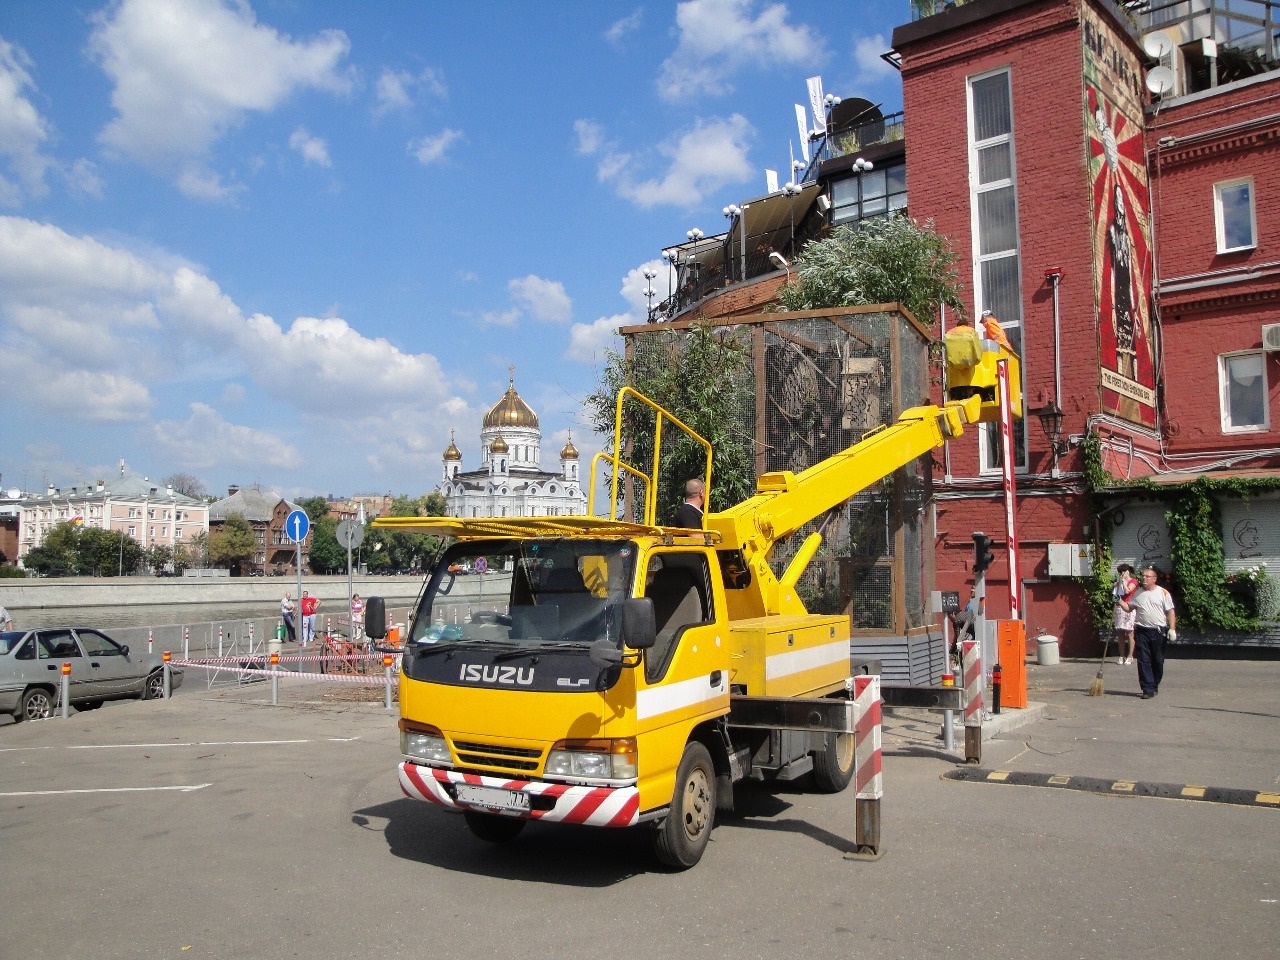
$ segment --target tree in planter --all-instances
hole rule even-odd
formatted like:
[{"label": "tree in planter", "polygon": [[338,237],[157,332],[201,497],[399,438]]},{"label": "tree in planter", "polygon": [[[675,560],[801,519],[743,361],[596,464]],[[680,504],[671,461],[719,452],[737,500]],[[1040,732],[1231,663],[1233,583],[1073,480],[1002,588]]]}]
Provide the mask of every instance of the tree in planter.
[{"label": "tree in planter", "polygon": [[[755,400],[748,368],[750,353],[746,333],[700,320],[686,329],[664,331],[635,339],[630,358],[610,351],[596,389],[585,401],[594,431],[603,435],[612,450],[617,393],[629,385],[668,410],[712,444],[712,485],[706,508],[709,512],[727,509],[754,493],[755,477],[752,438],[741,432],[741,425],[750,422]],[[663,430],[664,448],[657,485],[659,522],[671,523],[683,498],[685,481],[705,474],[705,451],[667,423]],[[632,402],[624,407],[624,439],[649,458],[654,436],[653,412]]]},{"label": "tree in planter", "polygon": [[923,323],[932,323],[941,302],[960,314],[967,313],[956,268],[956,256],[948,240],[933,229],[931,220],[922,225],[900,214],[836,227],[827,238],[808,243],[794,260],[790,281],[778,291],[778,300],[787,311],[899,302]]}]

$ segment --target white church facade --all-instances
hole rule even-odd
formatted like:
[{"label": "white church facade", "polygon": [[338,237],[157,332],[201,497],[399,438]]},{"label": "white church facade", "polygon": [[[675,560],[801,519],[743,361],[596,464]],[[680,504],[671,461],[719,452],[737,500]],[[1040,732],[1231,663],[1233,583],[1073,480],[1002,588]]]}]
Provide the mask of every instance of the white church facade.
[{"label": "white church facade", "polygon": [[542,470],[540,449],[541,433],[537,416],[515,391],[513,375],[506,393],[485,415],[480,436],[481,462],[477,469],[464,472],[461,452],[452,439],[443,456],[443,480],[440,488],[447,501],[448,515],[458,517],[584,515],[587,510],[587,497],[580,485],[578,452],[570,438],[560,452],[558,472]]}]

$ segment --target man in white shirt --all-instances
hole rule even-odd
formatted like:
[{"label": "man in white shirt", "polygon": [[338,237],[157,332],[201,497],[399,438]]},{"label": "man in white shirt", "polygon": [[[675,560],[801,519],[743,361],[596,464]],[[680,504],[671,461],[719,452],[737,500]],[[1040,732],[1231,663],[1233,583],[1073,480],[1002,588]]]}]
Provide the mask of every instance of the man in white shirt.
[{"label": "man in white shirt", "polygon": [[1152,566],[1142,571],[1142,586],[1129,602],[1121,600],[1121,605],[1136,613],[1134,632],[1139,681],[1142,690],[1141,699],[1155,698],[1163,675],[1165,639],[1176,640],[1176,613],[1170,593],[1157,583],[1158,573]]}]

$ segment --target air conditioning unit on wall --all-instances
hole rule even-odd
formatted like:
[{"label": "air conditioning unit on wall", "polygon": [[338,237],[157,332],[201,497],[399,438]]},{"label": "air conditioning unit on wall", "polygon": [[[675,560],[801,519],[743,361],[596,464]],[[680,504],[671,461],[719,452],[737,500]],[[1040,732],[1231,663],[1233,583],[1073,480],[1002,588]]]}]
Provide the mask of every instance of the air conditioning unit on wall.
[{"label": "air conditioning unit on wall", "polygon": [[1280,351],[1280,324],[1264,324],[1261,329],[1262,331],[1262,341],[1264,349],[1269,352],[1275,352]]}]

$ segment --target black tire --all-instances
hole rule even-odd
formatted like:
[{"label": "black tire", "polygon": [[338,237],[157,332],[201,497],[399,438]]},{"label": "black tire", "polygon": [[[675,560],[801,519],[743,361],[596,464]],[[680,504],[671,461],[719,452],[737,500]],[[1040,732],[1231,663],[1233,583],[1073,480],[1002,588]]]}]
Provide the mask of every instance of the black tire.
[{"label": "black tire", "polygon": [[816,791],[824,793],[839,793],[846,789],[852,780],[855,770],[855,742],[853,733],[826,733],[822,750],[814,752],[812,778]]},{"label": "black tire", "polygon": [[148,675],[144,682],[141,699],[146,700],[163,699],[164,691],[164,685],[163,670],[157,670]]},{"label": "black tire", "polygon": [[716,774],[710,754],[703,744],[691,741],[686,747],[677,771],[675,790],[667,817],[655,827],[653,839],[654,852],[660,862],[669,867],[687,870],[701,859],[713,828],[716,804]]},{"label": "black tire", "polygon": [[56,697],[50,690],[40,687],[32,687],[25,691],[21,698],[18,711],[14,716],[15,721],[45,719],[53,717],[56,706]]},{"label": "black tire", "polygon": [[524,819],[468,810],[464,812],[465,822],[472,833],[479,839],[493,843],[506,843],[515,839],[522,831],[528,822]]}]

